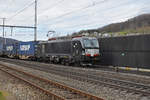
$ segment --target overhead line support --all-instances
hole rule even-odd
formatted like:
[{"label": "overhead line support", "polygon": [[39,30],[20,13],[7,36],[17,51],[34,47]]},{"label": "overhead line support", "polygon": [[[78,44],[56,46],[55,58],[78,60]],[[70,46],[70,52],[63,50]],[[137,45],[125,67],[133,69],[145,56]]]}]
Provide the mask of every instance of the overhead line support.
[{"label": "overhead line support", "polygon": [[8,25],[0,25],[0,27],[6,27],[19,28],[34,28],[36,27],[28,26],[20,26]]},{"label": "overhead line support", "polygon": [[37,0],[35,0],[35,18],[34,31],[34,41],[37,41]]}]

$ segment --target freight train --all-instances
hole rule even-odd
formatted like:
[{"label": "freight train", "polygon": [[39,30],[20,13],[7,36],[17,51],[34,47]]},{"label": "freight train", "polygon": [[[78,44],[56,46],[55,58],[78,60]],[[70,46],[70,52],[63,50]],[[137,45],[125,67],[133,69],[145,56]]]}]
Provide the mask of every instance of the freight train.
[{"label": "freight train", "polygon": [[52,63],[60,63],[64,65],[75,65],[80,66],[80,65],[84,66],[88,66],[92,65],[97,64],[100,58],[99,45],[97,38],[91,37],[75,37],[75,38],[68,40],[61,40],[43,41],[39,41],[21,42],[13,44],[8,44],[4,46],[4,55],[8,56],[6,57],[15,58],[24,59],[42,61],[46,61]]}]

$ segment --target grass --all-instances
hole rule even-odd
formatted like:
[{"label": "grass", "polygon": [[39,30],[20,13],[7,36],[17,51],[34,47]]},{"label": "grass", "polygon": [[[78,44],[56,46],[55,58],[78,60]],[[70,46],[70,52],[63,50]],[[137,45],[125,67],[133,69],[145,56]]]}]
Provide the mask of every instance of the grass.
[{"label": "grass", "polygon": [[129,29],[118,32],[116,32],[120,35],[125,35],[133,33],[137,34],[135,33],[146,34],[150,34],[150,26],[147,27],[143,27],[134,29]]},{"label": "grass", "polygon": [[3,94],[3,92],[0,92],[0,100],[6,100],[6,99]]}]

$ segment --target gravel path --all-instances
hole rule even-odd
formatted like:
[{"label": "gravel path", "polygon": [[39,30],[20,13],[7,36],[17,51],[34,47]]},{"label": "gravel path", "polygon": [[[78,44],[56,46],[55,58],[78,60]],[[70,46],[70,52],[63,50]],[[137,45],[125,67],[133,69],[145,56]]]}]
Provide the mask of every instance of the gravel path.
[{"label": "gravel path", "polygon": [[150,98],[148,98],[141,96],[138,94],[128,93],[125,91],[120,90],[116,90],[112,88],[110,88],[103,86],[104,85],[98,86],[97,85],[90,83],[92,84],[85,82],[83,82],[71,79],[66,77],[61,77],[63,76],[56,75],[49,73],[48,73],[41,71],[29,68],[17,66],[18,65],[9,64],[7,64],[12,66],[10,67],[15,67],[30,73],[34,74],[38,76],[40,76],[44,78],[58,82],[72,87],[77,88],[84,91],[91,93],[100,97],[106,100],[150,100]]}]

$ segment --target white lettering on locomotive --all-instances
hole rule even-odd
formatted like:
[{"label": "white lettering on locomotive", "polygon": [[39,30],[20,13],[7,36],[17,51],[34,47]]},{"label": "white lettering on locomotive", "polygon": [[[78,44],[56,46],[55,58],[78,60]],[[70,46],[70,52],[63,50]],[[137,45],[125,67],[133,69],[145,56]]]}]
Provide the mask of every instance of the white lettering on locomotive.
[{"label": "white lettering on locomotive", "polygon": [[99,49],[85,49],[85,53],[87,54],[91,54],[91,56],[94,56],[94,54],[99,54]]}]

